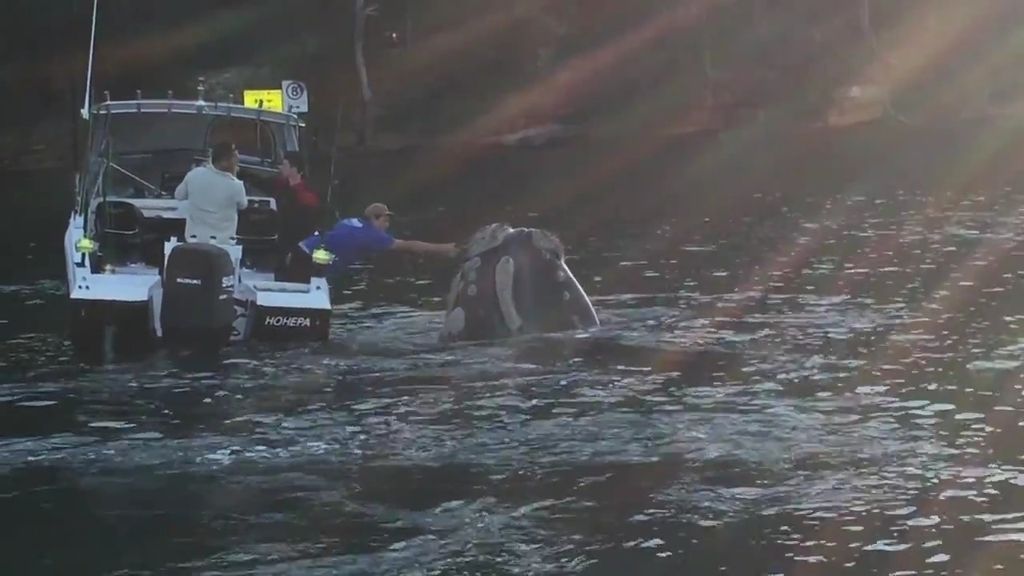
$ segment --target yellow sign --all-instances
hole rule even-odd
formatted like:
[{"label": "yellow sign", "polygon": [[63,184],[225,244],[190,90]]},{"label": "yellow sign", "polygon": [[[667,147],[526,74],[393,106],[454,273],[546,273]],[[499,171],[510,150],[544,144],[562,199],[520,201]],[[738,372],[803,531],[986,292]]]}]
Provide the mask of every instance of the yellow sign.
[{"label": "yellow sign", "polygon": [[283,112],[283,93],[281,89],[275,90],[245,90],[243,94],[244,102],[244,107],[257,108],[261,108],[265,110],[269,110]]}]

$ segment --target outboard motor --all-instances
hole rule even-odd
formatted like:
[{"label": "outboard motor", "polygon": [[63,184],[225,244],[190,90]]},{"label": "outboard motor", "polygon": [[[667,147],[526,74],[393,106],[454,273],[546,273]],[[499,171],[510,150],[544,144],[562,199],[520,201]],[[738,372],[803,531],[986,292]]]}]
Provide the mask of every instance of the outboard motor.
[{"label": "outboard motor", "polygon": [[565,264],[563,246],[553,235],[543,230],[522,228],[514,229],[506,225],[494,224],[479,230],[466,246],[462,268],[453,280],[448,298],[445,322],[441,336],[442,341],[494,339],[522,334],[533,334],[599,327],[599,321],[589,298]]},{"label": "outboard motor", "polygon": [[227,251],[213,244],[203,243],[189,243],[176,246],[169,255],[164,273],[160,319],[164,340],[172,344],[186,344],[207,347],[219,348],[227,344],[230,338],[235,314],[233,302],[235,271],[231,258]]}]

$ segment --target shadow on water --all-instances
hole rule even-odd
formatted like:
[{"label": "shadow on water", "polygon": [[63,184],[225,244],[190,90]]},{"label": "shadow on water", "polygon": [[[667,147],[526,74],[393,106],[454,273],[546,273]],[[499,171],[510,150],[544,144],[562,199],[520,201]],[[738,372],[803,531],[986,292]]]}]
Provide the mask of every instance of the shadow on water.
[{"label": "shadow on water", "polygon": [[[0,493],[10,496],[0,501],[0,509],[6,518],[25,519],[16,526],[8,524],[4,539],[5,563],[9,566],[19,566],[36,573],[66,573],[95,574],[123,570],[145,570],[154,555],[211,555],[219,549],[204,542],[209,503],[216,487],[209,479],[172,473],[128,480],[115,477],[83,478],[72,469],[46,465],[38,466],[27,465],[0,477]],[[166,509],[159,503],[168,499],[177,503],[173,509]],[[53,554],[54,545],[59,541],[62,554]]]}]

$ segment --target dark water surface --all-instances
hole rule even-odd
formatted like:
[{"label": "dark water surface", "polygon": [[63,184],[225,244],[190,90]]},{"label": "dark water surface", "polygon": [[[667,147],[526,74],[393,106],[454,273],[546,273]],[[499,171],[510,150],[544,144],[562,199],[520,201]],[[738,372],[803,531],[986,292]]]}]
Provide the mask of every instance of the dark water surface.
[{"label": "dark water surface", "polygon": [[[235,348],[216,361],[167,353],[96,367],[79,365],[62,339],[64,312],[59,256],[40,249],[35,258],[54,262],[0,287],[0,572],[7,574],[931,574],[1019,574],[1024,567],[1024,465],[1022,376],[1024,372],[1024,207],[1018,190],[996,186],[964,192],[837,185],[793,198],[762,218],[724,218],[719,206],[653,214],[651,220],[570,240],[571,267],[593,298],[604,326],[593,333],[528,337],[498,344],[436,345],[448,268],[408,261],[386,263],[353,279],[336,308],[331,344],[310,346]],[[753,204],[782,194],[765,189]]]}]

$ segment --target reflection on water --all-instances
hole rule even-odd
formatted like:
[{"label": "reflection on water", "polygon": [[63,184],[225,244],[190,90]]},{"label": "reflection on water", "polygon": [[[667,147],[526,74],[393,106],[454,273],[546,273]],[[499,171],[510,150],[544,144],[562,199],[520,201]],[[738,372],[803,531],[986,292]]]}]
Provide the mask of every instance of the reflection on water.
[{"label": "reflection on water", "polygon": [[381,297],[380,278],[353,282],[337,311],[331,344],[309,347],[232,349],[215,361],[159,353],[143,360],[98,367],[78,366],[58,336],[63,321],[61,284],[49,281],[0,288],[0,515],[18,519],[1,541],[5,563],[17,573],[143,573],[171,571],[224,574],[451,573],[619,574],[623,573],[866,574],[1017,573],[1024,565],[1024,451],[1021,447],[1024,252],[1018,246],[1024,218],[1015,193],[1006,189],[938,206],[923,192],[835,196],[817,210],[795,210],[770,228],[726,237],[704,229],[657,228],[637,245],[612,236],[573,251],[573,269],[593,296],[604,326],[591,333],[528,337],[497,344],[437,345],[441,284],[414,277],[395,280],[400,298]]}]

